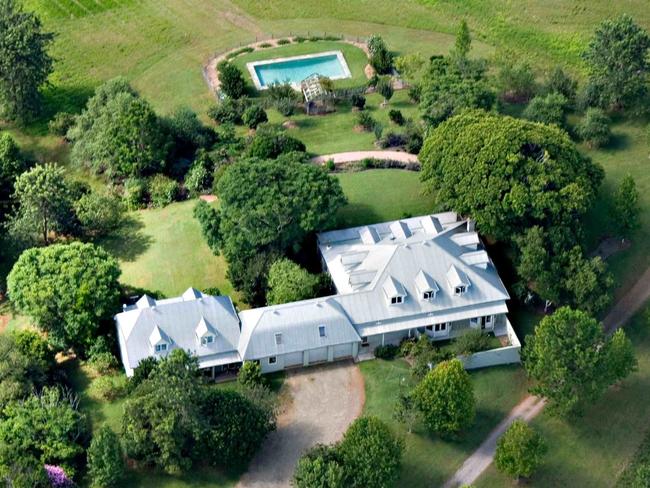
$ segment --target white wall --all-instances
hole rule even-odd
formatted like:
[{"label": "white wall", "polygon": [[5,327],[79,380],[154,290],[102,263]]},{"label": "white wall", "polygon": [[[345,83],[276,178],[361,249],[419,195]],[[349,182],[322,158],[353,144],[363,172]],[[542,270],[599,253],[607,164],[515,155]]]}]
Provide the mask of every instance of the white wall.
[{"label": "white wall", "polygon": [[487,351],[478,352],[469,356],[460,358],[464,365],[465,369],[475,369],[498,365],[513,364],[517,364],[521,362],[520,354],[521,344],[509,321],[506,318],[506,328],[509,341],[511,345]]}]

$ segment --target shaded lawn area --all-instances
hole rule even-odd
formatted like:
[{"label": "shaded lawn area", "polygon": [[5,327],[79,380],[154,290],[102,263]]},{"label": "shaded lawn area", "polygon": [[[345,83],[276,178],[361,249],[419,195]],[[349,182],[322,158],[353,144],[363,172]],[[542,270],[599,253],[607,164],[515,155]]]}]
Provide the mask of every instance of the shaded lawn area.
[{"label": "shaded lawn area", "polygon": [[250,53],[240,55],[230,60],[243,71],[248,89],[256,93],[252,79],[246,65],[250,62],[318,53],[329,51],[341,51],[345,59],[351,74],[350,78],[334,81],[334,87],[339,88],[345,88],[363,86],[367,79],[364,72],[365,65],[368,64],[368,58],[362,49],[347,43],[332,41],[310,41],[301,43],[296,43],[275,47],[260,49]]},{"label": "shaded lawn area", "polygon": [[[544,413],[531,423],[544,437],[549,448],[540,468],[531,480],[531,486],[550,487],[591,487],[612,486],[634,456],[636,450],[643,440],[649,426],[650,410],[650,307],[636,316],[626,330],[634,344],[640,368],[619,386],[611,388],[583,417],[566,421],[553,418]],[[515,486],[492,466],[476,483],[477,488]]]},{"label": "shaded lawn area", "polygon": [[356,226],[398,219],[407,216],[414,216],[426,214],[433,210],[432,198],[422,194],[423,188],[419,180],[419,172],[391,169],[377,169],[368,171],[336,173],[349,203],[339,211],[339,228]]},{"label": "shaded lawn area", "polygon": [[374,360],[363,362],[359,365],[365,380],[366,396],[364,414],[377,416],[387,423],[400,435],[405,439],[406,447],[402,461],[401,475],[396,486],[413,487],[423,487],[440,486],[480,444],[488,434],[527,393],[527,382],[523,369],[518,366],[496,367],[472,372],[471,377],[477,399],[477,414],[475,425],[457,441],[446,441],[428,433],[423,426],[417,426],[410,435],[401,424],[393,420],[392,413],[400,388],[410,388],[414,383],[407,363],[402,359],[392,361]]},{"label": "shaded lawn area", "polygon": [[192,212],[197,200],[174,203],[162,209],[149,209],[131,213],[129,221],[122,230],[99,243],[118,258],[122,271],[121,282],[127,285],[159,292],[166,296],[178,295],[191,286],[200,289],[211,287],[218,287],[222,294],[232,295],[234,300],[238,299],[226,277],[226,262],[222,256],[215,256],[207,245],[202,235],[198,221],[193,217]]}]

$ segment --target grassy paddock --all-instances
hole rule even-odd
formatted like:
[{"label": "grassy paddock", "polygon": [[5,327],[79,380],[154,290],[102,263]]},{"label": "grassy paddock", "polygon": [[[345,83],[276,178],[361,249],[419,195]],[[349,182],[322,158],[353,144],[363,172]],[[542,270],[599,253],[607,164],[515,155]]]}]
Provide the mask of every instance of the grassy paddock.
[{"label": "grassy paddock", "polygon": [[472,372],[471,376],[477,400],[477,417],[473,426],[457,441],[445,441],[429,433],[420,425],[410,434],[391,417],[400,388],[409,388],[413,386],[413,381],[406,361],[399,359],[394,361],[373,360],[360,363],[360,367],[365,380],[366,390],[366,402],[363,414],[376,415],[390,425],[393,430],[403,437],[406,443],[406,449],[403,456],[401,474],[396,486],[420,487],[441,486],[444,482],[462,463],[469,454],[480,444],[491,429],[525,396],[527,388],[525,374],[520,367],[498,367]]}]

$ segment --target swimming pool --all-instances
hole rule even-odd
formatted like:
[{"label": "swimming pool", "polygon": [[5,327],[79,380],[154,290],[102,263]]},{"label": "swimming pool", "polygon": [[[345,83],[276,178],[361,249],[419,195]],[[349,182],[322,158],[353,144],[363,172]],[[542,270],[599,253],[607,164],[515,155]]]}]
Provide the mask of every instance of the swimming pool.
[{"label": "swimming pool", "polygon": [[321,53],[253,62],[247,63],[247,68],[257,89],[262,90],[276,83],[289,83],[297,89],[302,80],[315,73],[329,78],[333,80],[350,78],[351,74],[343,54],[339,50]]}]

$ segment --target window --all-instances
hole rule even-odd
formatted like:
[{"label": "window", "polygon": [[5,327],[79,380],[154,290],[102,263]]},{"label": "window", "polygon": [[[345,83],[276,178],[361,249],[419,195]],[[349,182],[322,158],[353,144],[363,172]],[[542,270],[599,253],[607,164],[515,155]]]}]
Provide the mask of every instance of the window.
[{"label": "window", "polygon": [[271,364],[276,364],[277,360],[277,358],[276,356],[272,356],[268,358],[268,363]]},{"label": "window", "polygon": [[214,338],[212,335],[208,335],[201,338],[201,344],[204,346],[206,346],[214,342]]},{"label": "window", "polygon": [[325,327],[326,326],[322,325],[318,327],[319,331],[319,336],[321,337],[325,337],[326,335],[325,331]]},{"label": "window", "polygon": [[276,333],[275,336],[275,341],[276,345],[281,345],[282,343],[282,334],[280,333]]},{"label": "window", "polygon": [[423,293],[423,299],[425,300],[429,300],[433,298],[434,296],[434,292],[432,291],[426,291],[424,292]]},{"label": "window", "polygon": [[167,350],[167,344],[163,343],[161,344],[157,344],[155,347],[155,352],[160,353],[158,352],[163,352]]},{"label": "window", "polygon": [[403,297],[401,296],[395,296],[391,298],[391,304],[401,304],[403,301]]},{"label": "window", "polygon": [[426,330],[432,331],[433,329],[433,325],[428,325],[427,327],[426,325]]},{"label": "window", "polygon": [[369,344],[367,336],[361,338],[362,340],[361,346],[363,347],[367,347]]},{"label": "window", "polygon": [[440,324],[435,324],[435,331],[438,332],[442,332],[446,331],[447,327],[447,325],[446,323],[442,323]]},{"label": "window", "polygon": [[464,285],[458,285],[460,286],[456,286],[454,291],[455,295],[461,295],[465,293],[466,291],[466,286]]}]

